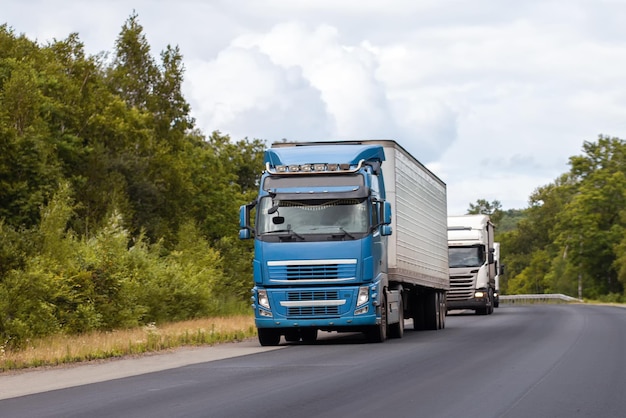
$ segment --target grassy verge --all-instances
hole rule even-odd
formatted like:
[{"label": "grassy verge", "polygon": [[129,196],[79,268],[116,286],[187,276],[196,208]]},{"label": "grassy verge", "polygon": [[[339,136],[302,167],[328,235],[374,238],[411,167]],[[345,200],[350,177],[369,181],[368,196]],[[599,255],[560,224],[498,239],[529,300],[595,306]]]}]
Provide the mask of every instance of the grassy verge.
[{"label": "grassy verge", "polygon": [[52,366],[94,360],[135,355],[187,346],[211,345],[224,342],[239,341],[255,336],[254,318],[248,315],[200,319],[160,325],[151,325],[140,328],[107,332],[97,332],[74,336],[58,335],[38,340],[30,341],[27,348],[17,351],[9,350],[0,345],[0,372],[43,366]]}]

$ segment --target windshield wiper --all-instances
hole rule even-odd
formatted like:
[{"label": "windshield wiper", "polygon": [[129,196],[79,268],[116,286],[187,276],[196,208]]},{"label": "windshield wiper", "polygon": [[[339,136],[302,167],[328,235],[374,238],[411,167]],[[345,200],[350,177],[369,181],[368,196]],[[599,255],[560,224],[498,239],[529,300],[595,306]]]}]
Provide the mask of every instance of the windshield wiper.
[{"label": "windshield wiper", "polygon": [[266,231],[265,234],[280,233],[288,233],[290,237],[294,237],[293,236],[300,238],[301,240],[305,240],[305,237],[299,234],[293,230],[291,229],[278,229],[280,230],[276,230]]},{"label": "windshield wiper", "polygon": [[343,228],[344,227],[338,226],[337,227],[343,234],[343,236],[347,236],[351,238],[351,239],[355,239],[355,236],[350,233]]}]

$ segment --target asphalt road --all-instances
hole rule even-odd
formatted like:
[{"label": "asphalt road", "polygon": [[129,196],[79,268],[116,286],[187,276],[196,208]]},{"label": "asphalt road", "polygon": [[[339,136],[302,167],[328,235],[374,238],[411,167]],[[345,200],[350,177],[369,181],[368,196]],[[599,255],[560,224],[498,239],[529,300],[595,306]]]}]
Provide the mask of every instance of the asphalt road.
[{"label": "asphalt road", "polygon": [[0,417],[311,417],[547,417],[626,417],[626,308],[586,305],[552,305],[514,306],[502,305],[491,316],[449,315],[444,331],[406,331],[403,339],[368,345],[358,334],[319,334],[323,339],[314,345],[293,344],[277,349],[260,348],[255,341],[116,362],[0,376]]}]

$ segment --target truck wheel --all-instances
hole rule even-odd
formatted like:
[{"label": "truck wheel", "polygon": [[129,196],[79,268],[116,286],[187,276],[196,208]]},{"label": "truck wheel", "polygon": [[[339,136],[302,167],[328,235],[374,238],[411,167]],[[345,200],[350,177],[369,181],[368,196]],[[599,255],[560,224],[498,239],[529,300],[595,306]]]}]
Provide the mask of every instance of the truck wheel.
[{"label": "truck wheel", "polygon": [[278,330],[270,328],[258,328],[258,339],[261,346],[277,346],[280,341],[281,334]]},{"label": "truck wheel", "polygon": [[439,303],[440,309],[440,324],[439,329],[444,329],[445,327],[445,320],[447,313],[446,295],[442,292],[438,292]]},{"label": "truck wheel", "polygon": [[478,307],[475,311],[476,315],[488,315],[489,311],[487,306],[479,308]]},{"label": "truck wheel", "polygon": [[404,333],[404,311],[403,298],[401,294],[399,301],[399,322],[395,324],[391,324],[389,327],[389,338],[402,338]]},{"label": "truck wheel", "polygon": [[301,330],[301,337],[303,342],[307,344],[312,344],[316,342],[317,338],[317,334],[318,330],[315,328],[304,328],[302,329]]},{"label": "truck wheel", "polygon": [[379,325],[372,326],[366,332],[366,337],[369,342],[377,343],[384,342],[387,337],[387,301],[385,296],[383,296],[380,307],[381,311],[381,321]]}]

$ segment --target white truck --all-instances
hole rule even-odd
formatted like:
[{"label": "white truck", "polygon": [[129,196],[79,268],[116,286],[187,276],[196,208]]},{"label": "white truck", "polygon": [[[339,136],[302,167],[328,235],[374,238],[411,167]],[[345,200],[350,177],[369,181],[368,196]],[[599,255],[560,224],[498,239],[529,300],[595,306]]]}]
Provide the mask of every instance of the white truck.
[{"label": "white truck", "polygon": [[488,215],[474,215],[448,216],[448,235],[450,290],[447,295],[447,310],[468,309],[475,310],[476,314],[485,315],[493,313],[495,304],[496,284],[496,270],[494,240],[494,226]]},{"label": "white truck", "polygon": [[[388,336],[399,338],[404,334],[404,318],[412,318],[414,329],[444,329],[446,312],[446,293],[449,289],[446,185],[396,142],[389,140],[365,140],[361,141],[286,143],[274,143],[265,153],[265,169],[259,182],[259,195],[255,201],[240,208],[240,239],[255,239],[252,299],[260,345],[267,346],[278,345],[282,337],[288,342],[302,341],[309,344],[316,340],[318,330],[342,332],[363,332],[369,341],[382,343]],[[253,209],[256,213],[254,223],[251,218]]]}]

